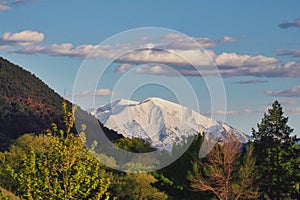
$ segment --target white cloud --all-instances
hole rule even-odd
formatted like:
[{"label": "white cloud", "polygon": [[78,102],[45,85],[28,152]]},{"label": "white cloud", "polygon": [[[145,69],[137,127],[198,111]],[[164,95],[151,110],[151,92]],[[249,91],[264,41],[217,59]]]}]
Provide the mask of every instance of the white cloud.
[{"label": "white cloud", "polygon": [[171,50],[165,49],[167,50],[155,49],[140,49],[142,50],[138,50],[130,52],[124,55],[120,58],[119,59],[120,62],[131,63],[141,64],[150,63],[157,63],[170,65],[185,66],[191,65],[190,61],[197,64],[199,66],[207,66],[212,65],[212,62],[209,56],[208,57],[209,53],[214,53],[210,50],[206,52],[199,50]]},{"label": "white cloud", "polygon": [[[209,50],[207,54],[198,50],[192,51],[194,50],[167,51],[154,51],[150,49],[142,51],[138,51],[129,54],[120,59],[119,61],[129,63],[131,62],[141,64],[154,62],[168,65],[183,75],[192,76],[199,76],[199,72],[189,63],[184,58],[191,60],[199,66],[201,70],[201,75],[210,75],[218,73],[212,67],[211,69],[212,63],[210,59],[213,59],[218,67],[218,72],[222,74],[223,77],[244,76],[265,77],[300,77],[300,63],[296,62],[289,62],[285,64],[281,64],[281,61],[275,58],[260,55],[256,56],[245,55],[241,55],[234,53],[223,53],[219,55],[215,55],[213,51]],[[149,69],[148,72],[153,73]],[[254,82],[258,83],[258,80]],[[146,73],[145,69],[143,72]],[[162,73],[166,74],[165,71]]]},{"label": "white cloud", "polygon": [[41,42],[44,38],[44,34],[42,33],[30,30],[25,30],[20,32],[14,33],[7,32],[3,34],[0,40],[0,45],[15,46],[27,46],[35,44],[33,43]]},{"label": "white cloud", "polygon": [[[245,55],[241,55],[234,53],[222,53],[216,57],[215,61],[222,75],[226,77],[235,76],[244,76],[267,77],[289,77],[300,76],[300,70],[297,63],[289,63],[282,65],[280,60],[272,57],[268,57],[260,55],[255,56]],[[291,69],[293,69],[293,74],[291,70]]]},{"label": "white cloud", "polygon": [[[196,53],[199,48],[199,44],[204,47],[211,47],[221,43],[226,42],[233,41],[234,39],[230,37],[226,37],[219,39],[214,40],[207,38],[187,38],[182,36],[178,34],[168,34],[154,42],[147,38],[143,38],[136,43],[127,44],[109,45],[88,45],[74,46],[70,43],[59,44],[55,44],[47,46],[33,46],[29,48],[20,49],[16,51],[16,53],[29,54],[41,53],[50,55],[63,56],[72,56],[83,57],[87,56],[94,47],[92,57],[115,58],[115,56],[125,52],[129,49],[136,49],[135,51],[129,52],[120,59],[123,61],[128,60],[132,62],[136,62],[141,63],[146,62],[161,61],[167,63],[180,63],[182,64],[187,62],[183,59],[173,54],[189,54]],[[213,51],[209,50],[208,52],[210,53]],[[167,58],[165,54],[168,54]],[[81,50],[78,52],[79,48]]]},{"label": "white cloud", "polygon": [[[200,76],[199,71],[190,63],[192,63],[201,70],[201,75],[213,75],[217,73],[221,73],[223,77],[243,76],[264,77],[287,77],[296,78],[300,77],[300,62],[291,62],[283,63],[279,60],[273,57],[269,57],[261,55],[243,55],[235,53],[230,53],[226,52],[216,55],[214,51],[210,49],[205,51],[199,48],[197,42],[210,47],[223,42],[230,42],[235,41],[235,38],[225,36],[224,38],[214,40],[206,38],[192,38],[194,42],[177,34],[168,34],[154,42],[147,38],[143,38],[135,43],[111,45],[90,45],[86,44],[78,46],[74,46],[70,43],[56,44],[45,46],[30,45],[23,48],[11,51],[12,52],[23,54],[34,54],[39,53],[54,56],[85,57],[87,56],[113,60],[121,64],[114,72],[119,73],[124,72],[130,68],[129,64],[144,64],[155,63],[168,65],[183,75],[190,76]],[[23,32],[16,34],[5,33],[2,40],[12,41],[20,43],[21,38],[31,43],[41,41],[44,37],[36,32],[34,38],[20,37],[27,35]],[[145,70],[136,71],[139,73],[148,73],[168,75],[168,71],[156,69],[152,67]],[[218,66],[218,71],[213,67],[214,63]],[[127,52],[131,49],[135,50]]]},{"label": "white cloud", "polygon": [[[66,43],[62,44],[55,44],[48,46],[29,46],[18,50],[14,50],[15,53],[28,54],[33,54],[40,53],[55,56],[84,57],[93,51],[91,55],[93,57],[99,57],[105,59],[110,59],[115,60],[115,62],[130,64],[141,64],[156,63],[168,65],[184,75],[189,76],[199,76],[199,72],[194,68],[188,60],[195,64],[196,66],[201,67],[201,75],[210,75],[218,73],[210,67],[214,61],[223,77],[243,76],[266,77],[289,77],[293,78],[300,77],[300,62],[289,62],[284,64],[279,60],[273,57],[268,57],[261,55],[252,56],[250,55],[242,55],[235,53],[228,53],[226,52],[216,55],[213,50],[204,51],[197,49],[187,49],[183,50],[167,49],[146,48],[138,47],[139,49],[129,52],[122,56],[117,58],[122,52],[126,52],[128,48],[128,44],[124,45],[114,46],[107,45],[103,46],[97,45],[88,45],[74,46],[70,43]],[[124,71],[124,67],[116,70],[116,72]]]},{"label": "white cloud", "polygon": [[252,67],[250,66],[270,65],[274,65],[278,63],[279,61],[275,58],[262,56],[262,55],[255,56],[245,55],[241,55],[234,53],[223,53],[216,57],[215,61],[218,66],[229,66],[242,67],[247,66]]},{"label": "white cloud", "polygon": [[138,68],[135,69],[136,74],[137,73],[143,74],[147,74],[164,75],[170,75],[172,72],[166,68],[162,66],[158,65],[153,65],[155,66],[145,66]]},{"label": "white cloud", "polygon": [[123,73],[128,70],[132,68],[132,65],[130,64],[125,63],[120,65],[115,69],[116,74],[117,73]]}]

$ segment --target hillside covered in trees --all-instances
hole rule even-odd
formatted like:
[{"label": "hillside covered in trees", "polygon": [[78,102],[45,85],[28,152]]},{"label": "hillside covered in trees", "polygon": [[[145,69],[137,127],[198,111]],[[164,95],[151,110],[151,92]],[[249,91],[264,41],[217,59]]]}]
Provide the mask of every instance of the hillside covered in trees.
[{"label": "hillside covered in trees", "polygon": [[62,97],[61,97],[50,88],[42,81],[33,74],[10,62],[0,57],[0,135],[0,150],[6,149],[11,142],[13,140],[22,134],[31,132],[42,133],[47,128],[49,128],[49,122],[51,121],[58,124],[61,124],[62,115],[61,108]]},{"label": "hillside covered in trees", "polygon": [[[21,135],[25,133],[33,133],[37,134],[44,133],[46,129],[51,128],[51,123],[56,123],[60,128],[63,127],[63,114],[61,109],[61,105],[63,98],[41,80],[33,74],[1,57],[0,58],[0,134],[0,151],[6,150],[13,140],[17,139]],[[111,139],[120,138],[121,136],[114,132],[105,128],[101,124],[106,134],[110,136]],[[72,106],[70,102],[66,101],[69,110]],[[86,116],[89,114],[82,112]]]}]

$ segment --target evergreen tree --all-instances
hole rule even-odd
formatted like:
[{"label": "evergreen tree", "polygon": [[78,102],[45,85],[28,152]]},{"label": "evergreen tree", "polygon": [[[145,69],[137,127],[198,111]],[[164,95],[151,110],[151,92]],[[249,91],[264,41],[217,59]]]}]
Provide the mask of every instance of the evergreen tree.
[{"label": "evergreen tree", "polygon": [[291,198],[298,193],[296,187],[297,182],[299,182],[299,178],[296,173],[299,169],[299,154],[296,153],[298,147],[295,146],[295,138],[290,135],[294,130],[288,126],[288,117],[283,116],[283,111],[281,106],[277,100],[272,105],[272,106],[264,116],[260,124],[257,124],[258,130],[252,129],[255,145],[255,153],[260,174],[260,178],[258,182],[261,190],[261,194],[269,196],[272,199],[278,199]]},{"label": "evergreen tree", "polygon": [[273,146],[283,142],[289,142],[295,139],[296,138],[291,138],[290,134],[294,131],[294,130],[287,125],[288,119],[288,117],[284,117],[282,108],[278,101],[276,100],[272,105],[272,106],[269,110],[268,108],[268,113],[265,113],[263,118],[260,124],[258,124],[257,123],[258,131],[254,131],[256,130],[252,129],[254,139],[265,145]]}]

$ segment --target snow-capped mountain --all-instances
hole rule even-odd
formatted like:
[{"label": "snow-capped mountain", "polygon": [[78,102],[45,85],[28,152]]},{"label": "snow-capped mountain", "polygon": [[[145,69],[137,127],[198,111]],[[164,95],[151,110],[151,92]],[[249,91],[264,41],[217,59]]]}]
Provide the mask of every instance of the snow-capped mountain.
[{"label": "snow-capped mountain", "polygon": [[173,145],[175,143],[182,141],[189,136],[207,132],[218,134],[219,139],[226,139],[230,134],[234,138],[244,143],[248,141],[250,137],[226,124],[208,118],[188,108],[172,102],[159,98],[153,98],[146,98],[143,102],[137,102],[135,101],[122,99],[106,105],[101,106],[97,109],[92,110],[91,114],[97,118],[107,127],[116,131],[126,137],[134,137],[141,138],[151,143],[155,147],[159,149],[165,148],[166,149],[170,149]]}]

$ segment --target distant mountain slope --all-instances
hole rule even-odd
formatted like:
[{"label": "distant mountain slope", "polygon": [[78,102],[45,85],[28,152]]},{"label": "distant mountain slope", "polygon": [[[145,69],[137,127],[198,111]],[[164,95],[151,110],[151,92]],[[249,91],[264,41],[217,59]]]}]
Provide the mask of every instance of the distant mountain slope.
[{"label": "distant mountain slope", "polygon": [[47,86],[47,85],[34,75],[18,66],[0,57],[0,150],[5,149],[10,144],[11,140],[16,139],[19,135],[30,132],[40,133],[41,132],[50,126],[51,122],[61,124],[62,115],[61,108],[61,103],[63,99],[53,90]]},{"label": "distant mountain slope", "polygon": [[107,105],[102,106],[92,111],[91,114],[97,118],[107,127],[116,131],[126,137],[138,137],[150,142],[155,148],[165,148],[169,149],[175,143],[181,141],[189,136],[205,132],[215,132],[220,134],[220,138],[226,139],[230,135],[244,143],[249,141],[249,136],[227,125],[206,117],[188,108],[175,103],[158,98],[149,98],[141,102],[122,99]]}]

